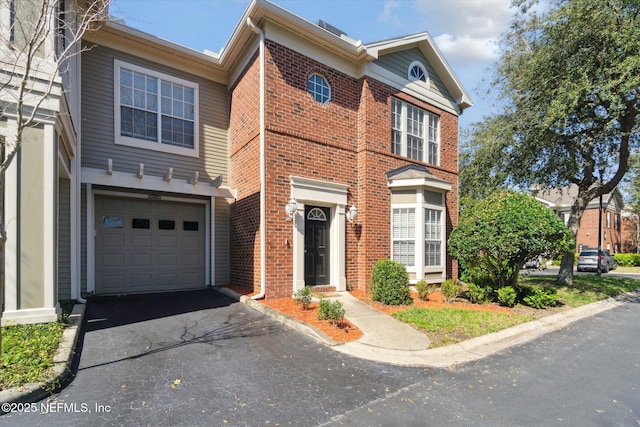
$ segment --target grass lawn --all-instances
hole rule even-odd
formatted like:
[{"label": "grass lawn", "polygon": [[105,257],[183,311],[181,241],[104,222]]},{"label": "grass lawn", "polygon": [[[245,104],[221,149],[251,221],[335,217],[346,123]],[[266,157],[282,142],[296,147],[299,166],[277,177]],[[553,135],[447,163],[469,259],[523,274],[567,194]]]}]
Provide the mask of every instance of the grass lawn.
[{"label": "grass lawn", "polygon": [[640,281],[636,279],[614,276],[607,274],[603,274],[599,277],[595,274],[585,274],[573,275],[573,284],[571,287],[559,286],[555,283],[556,276],[525,276],[520,279],[520,285],[525,286],[550,286],[555,288],[558,294],[558,298],[561,303],[571,307],[575,307],[587,304],[635,290],[640,288]]},{"label": "grass lawn", "polygon": [[[426,331],[431,339],[431,347],[436,347],[452,344],[500,330],[522,323],[533,320],[533,316],[519,313],[502,313],[456,309],[455,304],[450,308],[429,309],[425,308],[411,308],[395,312],[393,316],[404,322]],[[595,275],[574,275],[574,282],[572,287],[559,286],[555,282],[556,276],[541,276],[529,275],[520,278],[520,285],[530,287],[543,287],[550,286],[556,288],[559,303],[567,307],[575,307],[587,304],[611,297],[640,288],[640,280],[603,274],[599,277]]]},{"label": "grass lawn", "polygon": [[412,324],[428,333],[432,348],[452,344],[507,328],[532,320],[531,316],[513,313],[502,313],[487,311],[476,311],[452,308],[429,309],[419,308],[410,308],[396,313],[392,316],[404,322]]},{"label": "grass lawn", "polygon": [[66,326],[65,321],[73,307],[73,303],[62,303],[63,314],[62,321],[28,325],[11,325],[2,327],[2,353],[0,357],[0,390],[21,386],[28,383],[39,382],[45,382],[53,378],[53,361],[62,337],[63,331]]}]

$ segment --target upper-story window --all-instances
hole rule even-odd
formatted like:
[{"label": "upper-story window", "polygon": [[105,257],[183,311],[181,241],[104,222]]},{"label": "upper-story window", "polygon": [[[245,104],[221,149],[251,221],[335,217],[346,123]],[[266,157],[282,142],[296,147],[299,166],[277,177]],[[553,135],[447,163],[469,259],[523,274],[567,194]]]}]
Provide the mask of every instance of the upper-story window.
[{"label": "upper-story window", "polygon": [[394,98],[392,101],[392,152],[403,156],[425,162],[434,165],[439,165],[439,117],[436,115],[400,100]]},{"label": "upper-story window", "polygon": [[427,81],[427,73],[425,67],[419,62],[415,61],[410,64],[408,71],[408,79],[412,81],[420,81],[426,83]]},{"label": "upper-story window", "polygon": [[198,157],[198,84],[116,60],[115,65],[115,143],[119,144],[189,156]]},{"label": "upper-story window", "polygon": [[331,96],[331,89],[326,79],[318,74],[312,74],[308,80],[308,88],[315,100],[321,103],[326,103],[330,100]]}]

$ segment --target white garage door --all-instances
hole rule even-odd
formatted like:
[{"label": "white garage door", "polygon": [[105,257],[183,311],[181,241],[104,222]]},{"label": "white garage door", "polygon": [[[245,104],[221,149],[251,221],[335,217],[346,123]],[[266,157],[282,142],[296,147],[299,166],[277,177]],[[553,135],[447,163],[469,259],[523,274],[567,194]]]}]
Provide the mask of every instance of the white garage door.
[{"label": "white garage door", "polygon": [[205,208],[203,204],[174,202],[144,199],[126,198],[96,195],[95,200],[95,226],[96,230],[95,251],[95,293],[103,295],[195,289],[205,287]]}]

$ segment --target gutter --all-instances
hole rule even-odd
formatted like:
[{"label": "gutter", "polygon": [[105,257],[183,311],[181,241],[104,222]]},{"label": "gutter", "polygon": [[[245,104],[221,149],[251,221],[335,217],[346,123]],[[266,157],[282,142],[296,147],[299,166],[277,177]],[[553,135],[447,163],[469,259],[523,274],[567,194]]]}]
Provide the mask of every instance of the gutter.
[{"label": "gutter", "polygon": [[259,66],[260,74],[259,78],[260,92],[260,134],[259,138],[260,150],[260,292],[250,298],[253,300],[265,298],[266,288],[266,196],[265,192],[266,188],[265,145],[265,72],[264,68],[265,60],[265,36],[264,32],[254,24],[250,17],[247,17],[246,22],[247,26],[255,33],[260,36],[259,57]]}]

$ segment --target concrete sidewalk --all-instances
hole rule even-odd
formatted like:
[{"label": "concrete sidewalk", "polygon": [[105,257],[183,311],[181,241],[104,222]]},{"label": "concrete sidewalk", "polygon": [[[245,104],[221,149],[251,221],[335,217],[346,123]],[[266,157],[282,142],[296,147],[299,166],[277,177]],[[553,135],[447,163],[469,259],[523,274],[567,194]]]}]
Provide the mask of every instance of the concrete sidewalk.
[{"label": "concrete sidewalk", "polygon": [[345,317],[363,332],[363,337],[356,341],[338,345],[321,332],[305,324],[246,297],[241,297],[227,289],[223,289],[224,293],[236,298],[252,307],[325,344],[331,345],[334,350],[351,356],[388,364],[404,366],[419,366],[445,368],[458,364],[477,360],[506,349],[529,341],[562,328],[573,322],[622,305],[627,301],[640,300],[640,290],[579,307],[456,344],[432,349],[428,348],[429,340],[426,334],[372,308],[346,292],[330,298],[341,301],[345,310]]}]

